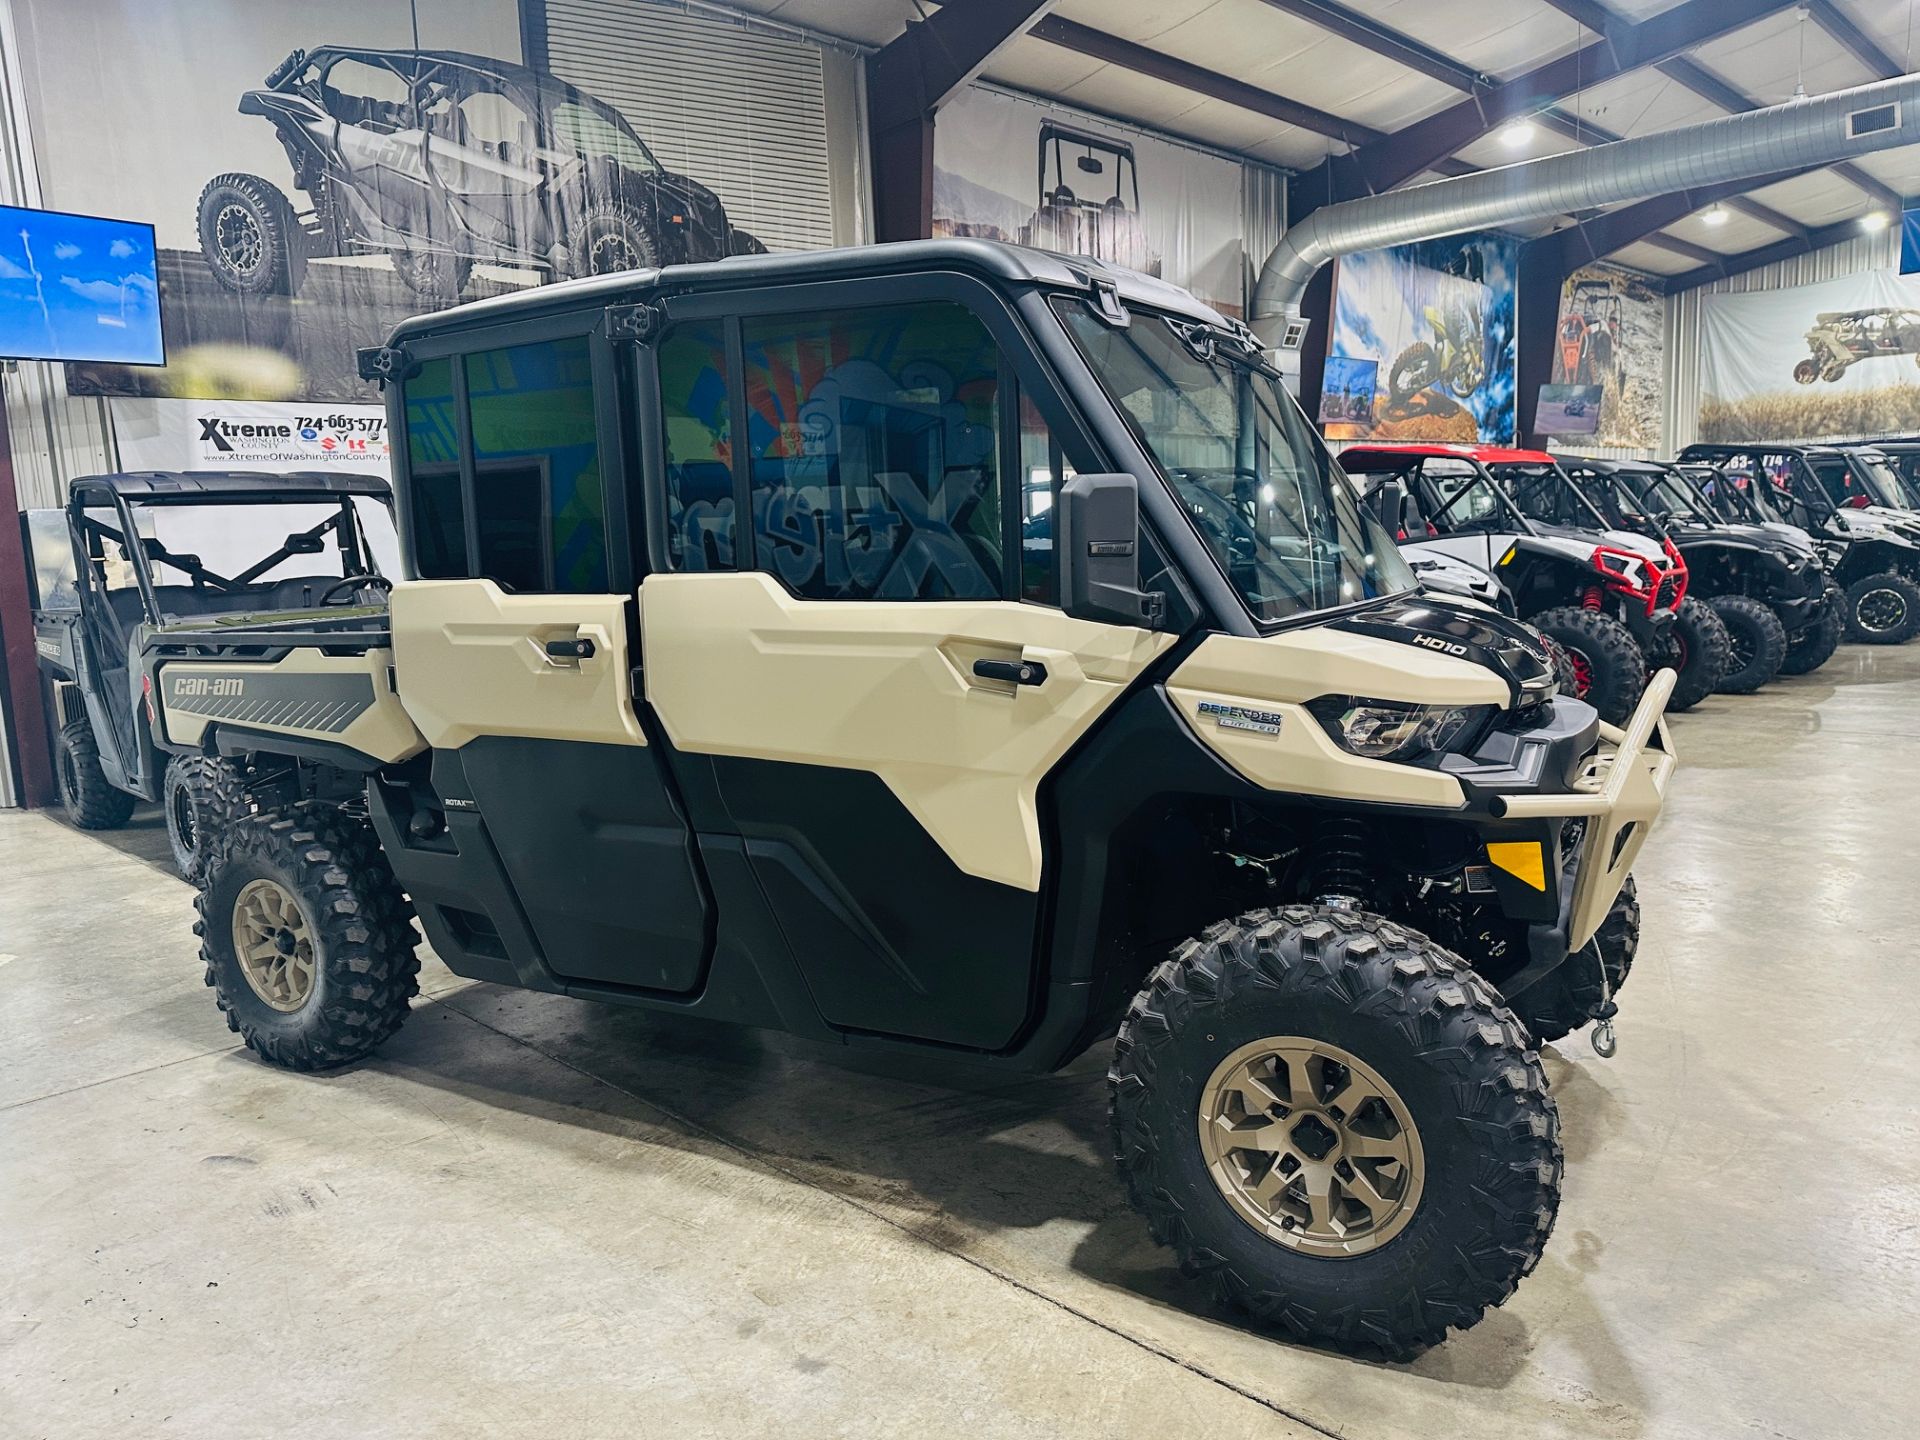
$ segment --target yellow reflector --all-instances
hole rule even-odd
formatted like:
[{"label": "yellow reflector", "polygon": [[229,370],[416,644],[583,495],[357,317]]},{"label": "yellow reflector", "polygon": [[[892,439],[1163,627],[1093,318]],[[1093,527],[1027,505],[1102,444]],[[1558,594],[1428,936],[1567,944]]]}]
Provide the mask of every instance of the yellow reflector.
[{"label": "yellow reflector", "polygon": [[1544,848],[1537,842],[1488,842],[1487,847],[1489,859],[1496,866],[1543,893],[1546,889]]},{"label": "yellow reflector", "polygon": [[1512,544],[1497,563],[1497,566],[1505,566],[1513,560],[1517,553],[1517,544]]}]

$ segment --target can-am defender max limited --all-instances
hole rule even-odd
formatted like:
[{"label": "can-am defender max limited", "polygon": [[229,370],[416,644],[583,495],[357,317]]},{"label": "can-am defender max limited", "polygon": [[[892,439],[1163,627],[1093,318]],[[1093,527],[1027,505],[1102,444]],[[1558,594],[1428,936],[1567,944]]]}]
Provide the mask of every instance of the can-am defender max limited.
[{"label": "can-am defender max limited", "polygon": [[[1555,455],[1562,468],[1614,526],[1672,541],[1688,564],[1689,596],[1712,607],[1727,630],[1730,646],[1728,667],[1719,684],[1720,693],[1750,693],[1782,673],[1805,673],[1831,657],[1842,635],[1843,621],[1839,608],[1828,603],[1826,575],[1813,548],[1756,525],[1736,526],[1720,521],[1685,478],[1670,467],[1652,462]],[[1794,667],[1787,669],[1788,654],[1795,656]]]},{"label": "can-am defender max limited", "polygon": [[426,299],[448,302],[462,294],[476,262],[535,269],[557,277],[584,275],[763,251],[760,241],[731,225],[718,196],[697,181],[665,170],[617,109],[551,75],[505,61],[456,52],[323,47],[292,52],[238,108],[271,122],[310,210],[300,214],[279,186],[255,174],[225,173],[208,182],[197,205],[201,250],[219,283],[244,294],[297,293],[309,258],[386,254],[403,283]]},{"label": "can-am defender max limited", "polygon": [[1877,475],[1874,467],[1852,452],[1831,446],[1696,444],[1683,450],[1680,461],[1712,464],[1769,517],[1809,532],[1819,544],[1829,572],[1845,593],[1845,619],[1849,639],[1872,644],[1901,644],[1920,633],[1920,516],[1886,502],[1894,482]]},{"label": "can-am defender max limited", "polygon": [[1684,595],[1684,573],[1658,544],[1639,535],[1604,530],[1604,522],[1584,516],[1578,527],[1526,515],[1489,471],[1489,464],[1547,458],[1541,453],[1492,446],[1414,445],[1351,445],[1337,457],[1389,532],[1411,554],[1434,550],[1489,570],[1508,587],[1521,617],[1564,649],[1573,663],[1579,691],[1607,720],[1618,723],[1632,713],[1644,691],[1651,656],[1665,656],[1678,602]]},{"label": "can-am defender max limited", "polygon": [[141,657],[149,640],[183,627],[198,630],[237,614],[301,625],[317,614],[329,619],[380,603],[397,559],[389,484],[379,477],[331,473],[136,472],[75,479],[66,508],[28,511],[23,515],[35,589],[34,620],[40,667],[53,683],[58,717],[57,773],[64,810],[80,829],[113,829],[127,823],[139,799],[161,803],[176,866],[188,881],[198,881],[219,830],[250,809],[247,774],[233,762],[217,756],[172,754],[157,748],[143,697]]},{"label": "can-am defender max limited", "polygon": [[[1364,513],[1250,333],[1172,286],[1097,263],[969,241],[930,241],[667,269],[562,284],[407,322],[362,366],[387,382],[409,569],[380,621],[341,621],[265,652],[228,628],[154,647],[145,658],[169,746],[283,759],[303,780],[233,830],[198,899],[206,973],[233,1025],[265,1059],[303,1070],[364,1056],[404,1021],[415,972],[409,901],[439,956],[460,975],[861,1045],[946,1050],[1015,1070],[1049,1070],[1117,1031],[1110,1076],[1116,1155],[1130,1198],[1208,1289],[1294,1336],[1403,1354],[1503,1301],[1538,1260],[1554,1219],[1563,1163],[1538,1043],[1612,1011],[1639,929],[1629,874],[1674,765],[1660,716],[1670,674],[1618,730],[1563,696],[1526,632],[1501,617],[1418,593],[1396,547]],[[324,692],[341,708],[323,734],[292,709]],[[289,706],[236,718],[231,701]]]}]

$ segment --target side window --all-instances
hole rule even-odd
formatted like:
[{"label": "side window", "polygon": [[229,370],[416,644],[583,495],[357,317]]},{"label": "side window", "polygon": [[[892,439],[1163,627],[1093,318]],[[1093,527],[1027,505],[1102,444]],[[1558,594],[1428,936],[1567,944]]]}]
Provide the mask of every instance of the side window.
[{"label": "side window", "polygon": [[408,489],[411,505],[412,544],[417,574],[425,579],[458,578],[468,575],[464,508],[461,489],[457,423],[454,404],[452,363],[447,357],[426,361],[406,383],[405,400],[408,459]]},{"label": "side window", "polygon": [[818,599],[973,599],[1006,595],[999,437],[999,355],[984,325],[966,308],[947,302],[748,319],[743,324],[746,406],[740,429],[749,467],[755,559],[798,595]]},{"label": "side window", "polygon": [[703,320],[678,326],[657,345],[657,355],[666,456],[667,530],[671,567],[693,572],[735,568],[736,507],[732,466],[731,408],[722,321]]},{"label": "side window", "polygon": [[598,593],[609,589],[604,502],[589,345],[584,335],[468,354],[464,359],[472,444],[473,494],[479,545],[477,571],[508,590]]},{"label": "side window", "polygon": [[344,124],[387,134],[409,128],[415,123],[408,81],[393,69],[348,57],[336,60],[327,70],[320,88],[322,103],[331,116]]},{"label": "side window", "polygon": [[1021,598],[1042,603],[1058,604],[1058,584],[1054,561],[1054,510],[1062,484],[1076,473],[1030,397],[1020,396],[1019,473],[1021,488]]}]

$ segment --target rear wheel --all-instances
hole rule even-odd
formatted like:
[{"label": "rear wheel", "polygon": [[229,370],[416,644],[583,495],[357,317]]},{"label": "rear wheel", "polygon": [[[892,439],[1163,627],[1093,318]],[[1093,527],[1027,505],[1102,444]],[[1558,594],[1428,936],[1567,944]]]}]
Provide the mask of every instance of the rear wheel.
[{"label": "rear wheel", "polygon": [[1904,643],[1920,631],[1920,587],[1902,575],[1890,572],[1866,577],[1854,583],[1847,591],[1846,626],[1849,637],[1863,643],[1886,645]]},{"label": "rear wheel", "polygon": [[1730,641],[1725,627],[1716,611],[1708,603],[1689,597],[1678,608],[1670,631],[1669,656],[1678,677],[1667,706],[1668,712],[1679,712],[1692,708],[1713,693],[1721,683],[1729,662]]},{"label": "rear wheel", "polygon": [[401,1027],[417,988],[416,936],[406,902],[368,824],[330,805],[304,804],[243,819],[228,828],[196,900],[204,972],[230,1027],[262,1058],[285,1068],[304,1071],[332,1067],[363,1057]]},{"label": "rear wheel", "polygon": [[106,777],[101,766],[97,742],[85,717],[76,717],[60,729],[57,744],[57,766],[59,790],[66,815],[75,826],[89,831],[121,828],[130,819],[137,802],[136,797],[115,787]]},{"label": "rear wheel", "polygon": [[1116,1157],[1131,1201],[1189,1276],[1204,1279],[1216,1298],[1308,1341],[1403,1356],[1475,1322],[1536,1266],[1554,1222],[1562,1173],[1557,1119],[1542,1069],[1519,1023],[1484,980],[1428,939],[1377,916],[1343,909],[1301,906],[1251,913],[1211,927],[1156,969],[1122,1024],[1110,1073]]},{"label": "rear wheel", "polygon": [[1619,622],[1599,612],[1577,607],[1560,607],[1532,617],[1531,624],[1559,644],[1565,652],[1575,675],[1576,695],[1594,706],[1604,720],[1617,725],[1628,719],[1647,685],[1647,661],[1630,632]]},{"label": "rear wheel", "polygon": [[169,842],[177,868],[188,882],[197,886],[204,877],[209,860],[228,826],[251,813],[251,805],[239,773],[229,761],[215,757],[188,756],[174,758],[167,766],[163,782],[162,803],[166,819]]},{"label": "rear wheel", "polygon": [[1771,681],[1779,672],[1787,651],[1787,632],[1773,608],[1754,598],[1733,594],[1714,596],[1707,602],[1724,626],[1729,642],[1729,656],[1717,689],[1724,694],[1748,694]]},{"label": "rear wheel", "polygon": [[1845,630],[1846,597],[1839,587],[1829,583],[1823,598],[1823,607],[1818,618],[1806,626],[1789,641],[1780,669],[1780,674],[1791,675],[1806,674],[1822,666],[1836,651]]}]

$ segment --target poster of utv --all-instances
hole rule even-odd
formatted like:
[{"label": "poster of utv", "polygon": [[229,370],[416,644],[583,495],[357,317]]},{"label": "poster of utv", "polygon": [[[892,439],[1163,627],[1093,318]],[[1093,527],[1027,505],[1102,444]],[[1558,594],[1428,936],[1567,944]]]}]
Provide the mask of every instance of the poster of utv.
[{"label": "poster of utv", "polygon": [[565,82],[518,65],[457,52],[329,48],[294,52],[239,102],[240,112],[271,123],[289,160],[291,187],[306,198],[298,207],[271,178],[241,173],[218,174],[205,188],[197,205],[200,247],[216,279],[239,294],[297,293],[310,256],[385,254],[403,283],[428,302],[455,300],[466,290],[476,261],[529,268],[569,277],[763,251],[759,241],[730,224],[719,198],[695,180],[665,171],[619,112]]}]

